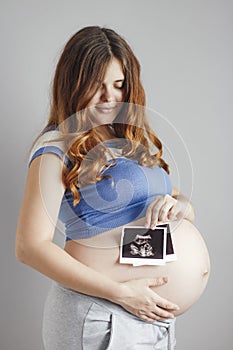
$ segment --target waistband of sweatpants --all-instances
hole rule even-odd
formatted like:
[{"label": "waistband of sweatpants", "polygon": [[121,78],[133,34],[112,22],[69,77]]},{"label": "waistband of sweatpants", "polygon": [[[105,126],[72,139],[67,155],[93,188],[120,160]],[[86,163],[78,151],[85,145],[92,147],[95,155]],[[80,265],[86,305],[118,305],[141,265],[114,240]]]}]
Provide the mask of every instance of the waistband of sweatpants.
[{"label": "waistband of sweatpants", "polygon": [[[78,296],[79,300],[83,300],[96,303],[97,304],[106,309],[114,314],[119,315],[122,317],[127,317],[138,321],[145,322],[147,322],[140,319],[126,310],[121,306],[106,299],[101,298],[81,293],[61,284],[57,282],[53,282],[54,287],[56,287],[60,289],[62,289],[67,292],[65,293],[70,293]],[[167,319],[153,322],[152,324],[162,327],[170,328],[174,323],[175,325],[176,318],[169,318]]]}]

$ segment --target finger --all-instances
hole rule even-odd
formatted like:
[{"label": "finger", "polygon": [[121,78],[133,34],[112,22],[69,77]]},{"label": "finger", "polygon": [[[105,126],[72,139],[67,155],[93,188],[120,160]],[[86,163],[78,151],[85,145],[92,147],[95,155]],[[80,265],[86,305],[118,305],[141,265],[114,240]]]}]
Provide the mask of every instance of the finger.
[{"label": "finger", "polygon": [[168,219],[168,215],[170,210],[174,207],[174,203],[168,202],[166,203],[164,203],[164,204],[161,208],[159,212],[159,214],[158,219],[163,222],[167,221]]},{"label": "finger", "polygon": [[151,218],[152,206],[150,206],[152,205],[148,206],[146,213],[145,222],[145,227],[148,228],[150,227],[151,222]]},{"label": "finger", "polygon": [[144,321],[149,322],[154,322],[160,318],[158,316],[158,318],[155,316],[151,317],[146,315],[142,315],[138,317]]},{"label": "finger", "polygon": [[[153,311],[152,312],[156,315],[157,319],[159,317],[165,319],[169,318],[173,318],[175,317],[173,313],[172,312],[168,312],[168,311],[161,308],[156,305],[155,306]],[[151,318],[151,315],[150,316]]]},{"label": "finger", "polygon": [[170,220],[171,221],[176,219],[176,215],[174,213],[175,207],[172,207],[169,211],[168,216],[168,220]]},{"label": "finger", "polygon": [[167,221],[169,214],[175,207],[177,203],[177,200],[171,196],[169,195],[165,195],[165,200],[164,204],[161,209],[159,215],[159,220],[163,221]]},{"label": "finger", "polygon": [[160,297],[155,301],[155,302],[158,307],[159,305],[159,307],[164,309],[165,310],[179,310],[179,306],[171,302],[170,302],[167,300]]},{"label": "finger", "polygon": [[[148,312],[144,315],[147,317],[154,321],[163,320],[169,318],[174,318],[174,315],[169,313],[165,313],[165,316],[161,316],[156,312],[151,311],[153,312]],[[171,314],[172,316],[172,317],[170,316]]]},{"label": "finger", "polygon": [[157,203],[154,204],[152,208],[151,215],[151,222],[150,227],[152,230],[155,229],[158,221],[159,213],[163,204],[165,199],[163,198],[165,197],[160,197],[157,202]]},{"label": "finger", "polygon": [[156,206],[158,201],[161,197],[162,196],[158,196],[148,207],[146,213],[145,222],[145,226],[146,228],[150,228],[151,226],[152,210],[155,204]]},{"label": "finger", "polygon": [[[162,317],[157,314],[157,313],[153,311],[155,310],[149,311],[151,310],[139,310],[138,315],[142,320],[150,322],[156,322],[154,321],[165,319],[165,317]],[[155,307],[157,306],[155,305],[154,305]],[[168,317],[166,317],[166,318],[170,318]]]},{"label": "finger", "polygon": [[154,321],[157,320],[172,318],[176,317],[174,315],[174,314],[158,307],[156,304],[152,304],[146,311],[146,309],[138,311],[138,316],[143,319],[145,320],[148,318],[149,318]]},{"label": "finger", "polygon": [[185,200],[179,199],[177,205],[174,206],[173,215],[174,215],[173,217],[174,221],[176,219],[178,220],[182,219],[188,215],[190,209],[189,202],[183,201]]},{"label": "finger", "polygon": [[173,214],[173,220],[177,219],[181,219],[184,218],[185,215],[187,211],[187,206],[185,209],[181,210],[182,209],[178,206],[176,207],[174,207]]},{"label": "finger", "polygon": [[160,286],[166,284],[168,281],[168,277],[156,277],[158,278],[150,279],[146,279],[146,283],[148,287],[155,286]]}]

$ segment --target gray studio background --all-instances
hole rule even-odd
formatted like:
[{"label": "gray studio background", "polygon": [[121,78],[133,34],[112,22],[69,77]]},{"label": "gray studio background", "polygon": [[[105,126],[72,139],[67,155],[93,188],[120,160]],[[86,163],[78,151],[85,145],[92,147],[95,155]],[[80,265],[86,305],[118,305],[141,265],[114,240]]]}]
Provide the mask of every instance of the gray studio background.
[{"label": "gray studio background", "polygon": [[[192,200],[196,210],[196,225],[202,233],[210,253],[212,268],[208,286],[201,298],[189,311],[177,319],[177,350],[184,350],[230,350],[233,342],[232,323],[232,298],[233,292],[232,279],[233,247],[232,216],[232,158],[229,153],[232,148],[232,137],[233,47],[232,43],[233,25],[233,2],[225,0],[183,0],[105,1],[55,0],[47,1],[13,0],[0,2],[1,93],[1,218],[0,267],[1,271],[0,290],[0,350],[42,350],[41,331],[41,322],[43,306],[50,282],[47,277],[16,261],[14,254],[14,244],[17,219],[23,193],[27,169],[27,152],[34,138],[46,122],[49,108],[49,89],[54,69],[62,47],[71,35],[83,26],[99,24],[111,27],[124,36],[133,48],[141,63],[143,81],[147,94],[147,105],[161,113],[175,126],[185,141],[192,161],[194,176]],[[62,246],[64,238],[56,233],[55,241]]]}]

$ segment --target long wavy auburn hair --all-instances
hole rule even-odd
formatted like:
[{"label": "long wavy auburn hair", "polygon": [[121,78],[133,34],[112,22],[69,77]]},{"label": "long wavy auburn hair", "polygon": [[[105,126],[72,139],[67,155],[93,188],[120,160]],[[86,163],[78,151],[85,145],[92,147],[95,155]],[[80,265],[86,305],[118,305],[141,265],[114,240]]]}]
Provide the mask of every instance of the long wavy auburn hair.
[{"label": "long wavy auburn hair", "polygon": [[[126,41],[112,29],[95,26],[90,26],[82,29],[72,36],[65,46],[59,60],[56,68],[53,82],[51,104],[49,120],[44,130],[50,126],[59,127],[62,135],[61,137],[67,146],[67,155],[73,167],[63,167],[63,181],[65,185],[72,193],[74,197],[73,205],[77,205],[80,199],[79,188],[88,184],[96,183],[107,175],[101,175],[102,170],[106,168],[107,164],[106,151],[113,157],[102,141],[101,134],[101,129],[110,127],[107,125],[93,128],[88,117],[88,105],[97,91],[103,79],[107,68],[112,58],[116,58],[121,64],[124,77],[123,87],[124,91],[124,101],[123,106],[111,127],[114,128],[114,138],[124,139],[123,154],[126,158],[137,159],[140,165],[152,167],[158,165],[162,167],[169,173],[169,168],[167,164],[162,158],[162,144],[150,127],[144,112],[145,100],[145,93],[140,80],[140,64]],[[150,148],[151,142],[157,149],[157,153],[151,155]]]}]

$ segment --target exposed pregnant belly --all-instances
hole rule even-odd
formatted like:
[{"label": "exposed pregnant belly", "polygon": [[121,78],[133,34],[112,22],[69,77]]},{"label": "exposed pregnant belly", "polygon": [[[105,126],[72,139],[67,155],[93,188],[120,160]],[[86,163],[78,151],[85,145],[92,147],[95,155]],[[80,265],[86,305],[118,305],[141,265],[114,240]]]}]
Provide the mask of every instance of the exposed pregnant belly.
[{"label": "exposed pregnant belly", "polygon": [[[176,314],[177,316],[183,313],[193,305],[198,300],[205,288],[208,280],[210,268],[209,254],[204,241],[201,235],[194,225],[185,219],[181,222],[171,222],[170,225],[173,235],[177,258],[176,261],[167,263],[163,266],[134,266],[127,264],[120,264],[119,261],[121,228],[109,231],[89,239],[84,239],[77,241],[68,241],[64,249],[75,258],[86,265],[108,276],[112,279],[122,282],[131,279],[164,276],[168,276],[168,283],[160,287],[154,287],[155,292],[167,299],[179,305],[180,309]],[[144,218],[133,223],[135,225],[143,225]]]}]

